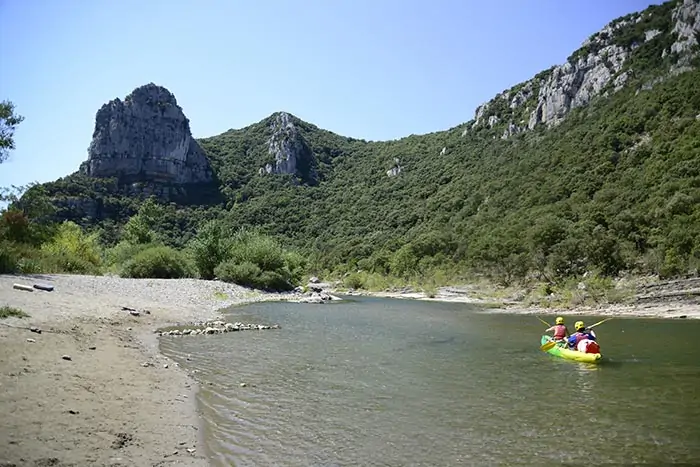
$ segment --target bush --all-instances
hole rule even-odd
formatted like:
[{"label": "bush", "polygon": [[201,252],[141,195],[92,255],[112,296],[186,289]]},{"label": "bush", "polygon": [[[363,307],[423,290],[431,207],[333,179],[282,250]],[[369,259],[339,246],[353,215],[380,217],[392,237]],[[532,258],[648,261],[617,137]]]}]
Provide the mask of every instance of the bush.
[{"label": "bush", "polygon": [[222,263],[215,269],[215,273],[218,278],[227,282],[232,282],[242,286],[273,291],[280,291],[291,290],[294,286],[289,280],[289,275],[284,267],[281,271],[264,271],[257,265],[249,261],[238,263],[234,260],[229,260]]},{"label": "bush", "polygon": [[102,262],[101,251],[96,234],[86,234],[77,224],[65,220],[58,228],[53,238],[41,247],[42,264],[41,268],[43,272],[93,273],[99,273]]},{"label": "bush", "polygon": [[213,279],[215,273],[214,271],[217,266],[228,259],[229,255],[229,248],[230,240],[227,231],[219,221],[210,221],[202,226],[195,237],[188,246],[193,258],[194,263],[200,275],[204,279]]},{"label": "bush", "polygon": [[182,253],[172,248],[165,246],[156,246],[144,250],[135,255],[132,259],[126,262],[123,267],[121,273],[121,277],[140,278],[157,278],[170,279],[188,277],[194,277],[194,269],[188,258]]},{"label": "bush", "polygon": [[258,287],[259,283],[259,277],[262,271],[258,266],[250,262],[237,263],[233,261],[226,261],[215,267],[214,274],[220,279],[227,282],[232,282],[243,286],[254,287]]},{"label": "bush", "polygon": [[143,251],[163,245],[153,243],[147,244],[131,243],[127,241],[122,241],[105,251],[105,262],[111,269],[118,270],[125,264]]},{"label": "bush", "polygon": [[273,238],[264,235],[243,230],[238,232],[234,238],[233,243],[230,250],[228,259],[236,263],[242,263],[249,262],[258,266],[261,270],[270,271],[276,271],[285,267],[285,252],[281,245]]},{"label": "bush", "polygon": [[25,250],[28,248],[23,248],[22,246],[10,241],[0,241],[0,273],[12,273],[19,272],[19,264],[23,253],[19,250]]},{"label": "bush", "polygon": [[[306,264],[306,259],[296,252],[285,250],[274,238],[258,233],[240,229],[233,237],[225,254],[226,259],[214,268],[213,273],[222,280],[235,283],[243,286],[275,291],[291,290],[301,280]],[[195,260],[202,264],[205,260]]]}]

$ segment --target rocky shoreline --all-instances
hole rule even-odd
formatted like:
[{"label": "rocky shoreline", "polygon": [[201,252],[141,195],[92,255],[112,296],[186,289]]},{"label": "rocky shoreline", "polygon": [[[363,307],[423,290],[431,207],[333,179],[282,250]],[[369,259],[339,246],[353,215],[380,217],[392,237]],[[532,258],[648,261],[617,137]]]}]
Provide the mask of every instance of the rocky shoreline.
[{"label": "rocky shoreline", "polygon": [[563,310],[525,306],[516,300],[483,298],[474,287],[443,287],[431,296],[409,290],[375,293],[343,291],[314,279],[306,288],[289,293],[265,293],[217,281],[194,280],[126,279],[108,276],[52,275],[0,275],[0,305],[23,310],[29,317],[7,317],[0,320],[0,409],[4,415],[0,431],[0,465],[107,466],[130,465],[171,465],[208,466],[199,435],[199,420],[194,401],[198,385],[188,374],[159,352],[158,338],[207,335],[228,332],[274,330],[276,323],[227,323],[221,319],[220,310],[236,305],[262,301],[283,301],[323,304],[341,300],[336,294],[341,294],[474,303],[483,305],[486,312],[509,312],[547,315],[555,313],[700,318],[698,280],[644,286],[631,305],[611,305]]},{"label": "rocky shoreline", "polygon": [[665,281],[661,280],[639,278],[636,282],[632,296],[624,303],[608,303],[602,302],[595,305],[575,306],[546,306],[527,304],[523,302],[522,293],[511,294],[504,297],[495,297],[492,290],[477,286],[448,286],[438,288],[436,292],[431,294],[406,288],[396,291],[371,292],[361,291],[347,291],[341,293],[349,295],[450,302],[471,303],[483,306],[483,312],[496,313],[511,313],[541,315],[553,315],[557,314],[615,316],[659,318],[700,319],[700,278],[693,278],[670,280]]}]

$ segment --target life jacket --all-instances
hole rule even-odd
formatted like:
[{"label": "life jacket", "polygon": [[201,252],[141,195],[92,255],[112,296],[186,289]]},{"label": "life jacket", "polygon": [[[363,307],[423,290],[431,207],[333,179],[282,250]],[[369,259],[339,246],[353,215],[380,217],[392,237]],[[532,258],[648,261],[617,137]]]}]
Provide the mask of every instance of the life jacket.
[{"label": "life jacket", "polygon": [[554,331],[553,338],[556,340],[561,340],[565,338],[566,336],[566,326],[564,325],[555,325],[554,327]]},{"label": "life jacket", "polygon": [[572,335],[575,337],[574,346],[577,346],[579,342],[585,339],[591,339],[591,337],[589,333],[585,332],[576,332]]},{"label": "life jacket", "polygon": [[[572,346],[572,347],[576,347],[581,340],[585,337],[583,333],[577,331],[571,336],[570,337],[569,341]],[[570,341],[574,340],[573,341],[573,342]]]}]

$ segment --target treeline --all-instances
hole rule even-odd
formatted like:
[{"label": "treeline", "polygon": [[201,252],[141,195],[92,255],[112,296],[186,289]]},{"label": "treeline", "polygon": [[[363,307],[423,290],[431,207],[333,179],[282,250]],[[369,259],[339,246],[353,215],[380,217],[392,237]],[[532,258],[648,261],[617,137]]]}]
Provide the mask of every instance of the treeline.
[{"label": "treeline", "polygon": [[[160,234],[156,226],[164,219],[164,207],[149,199],[140,208],[120,229],[119,241],[111,246],[105,245],[104,229],[98,228],[88,231],[72,221],[56,223],[46,221],[46,210],[37,210],[37,203],[29,203],[25,198],[24,203],[12,203],[0,215],[0,273],[64,273],[97,274],[110,273],[132,278],[197,278],[210,279],[217,277],[221,280],[259,289],[279,291],[290,290],[300,283],[307,263],[300,254],[285,248],[275,239],[251,229],[234,229],[217,221],[210,221],[202,225],[191,240],[180,249],[169,245],[168,237]],[[36,214],[40,212],[40,216],[32,217],[32,211]]]}]

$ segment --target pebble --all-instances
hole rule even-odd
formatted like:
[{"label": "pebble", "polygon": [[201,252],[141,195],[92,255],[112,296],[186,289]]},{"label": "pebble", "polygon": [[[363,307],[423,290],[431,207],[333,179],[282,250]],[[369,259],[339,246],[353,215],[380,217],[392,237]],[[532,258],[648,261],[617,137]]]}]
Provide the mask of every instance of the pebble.
[{"label": "pebble", "polygon": [[35,343],[36,341],[35,339],[31,338],[27,338],[26,341],[30,343]]},{"label": "pebble", "polygon": [[87,348],[90,350],[96,350],[96,346],[91,346]]},{"label": "pebble", "polygon": [[167,369],[168,368],[168,364],[167,363],[163,365],[163,368]]},{"label": "pebble", "polygon": [[61,357],[64,361],[65,360],[71,361],[72,359],[72,357],[68,355],[64,355]]}]

